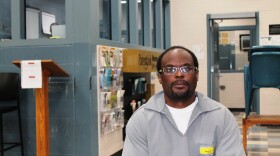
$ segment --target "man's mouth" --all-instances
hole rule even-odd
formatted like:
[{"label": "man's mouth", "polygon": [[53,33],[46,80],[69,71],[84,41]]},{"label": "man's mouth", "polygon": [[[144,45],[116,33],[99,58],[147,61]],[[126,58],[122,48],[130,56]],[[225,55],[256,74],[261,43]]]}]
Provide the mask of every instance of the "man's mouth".
[{"label": "man's mouth", "polygon": [[188,86],[188,83],[185,81],[176,81],[172,83],[172,86],[176,88],[180,89],[184,88]]}]

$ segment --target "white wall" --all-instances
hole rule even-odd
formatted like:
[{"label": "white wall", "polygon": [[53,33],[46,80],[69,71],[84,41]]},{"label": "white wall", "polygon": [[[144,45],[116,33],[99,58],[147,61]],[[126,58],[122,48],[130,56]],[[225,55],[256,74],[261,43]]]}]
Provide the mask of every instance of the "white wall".
[{"label": "white wall", "polygon": [[200,68],[200,74],[198,86],[197,90],[207,95],[207,35],[206,14],[222,14],[246,12],[259,12],[260,18],[259,22],[260,26],[260,36],[268,36],[268,28],[269,24],[280,24],[280,8],[279,10],[280,0],[251,0],[247,1],[241,0],[197,0],[193,1],[189,0],[170,0],[171,6],[171,45],[182,45],[188,47],[186,48],[192,49],[194,45],[201,45],[203,50],[204,57],[199,58]]},{"label": "white wall", "polygon": [[261,102],[260,109],[260,114],[269,115],[279,115],[280,110],[279,106],[280,107],[279,103],[280,99],[280,90],[275,88],[263,88],[261,89],[260,90],[260,95],[263,95],[261,96],[260,97],[260,104]]}]

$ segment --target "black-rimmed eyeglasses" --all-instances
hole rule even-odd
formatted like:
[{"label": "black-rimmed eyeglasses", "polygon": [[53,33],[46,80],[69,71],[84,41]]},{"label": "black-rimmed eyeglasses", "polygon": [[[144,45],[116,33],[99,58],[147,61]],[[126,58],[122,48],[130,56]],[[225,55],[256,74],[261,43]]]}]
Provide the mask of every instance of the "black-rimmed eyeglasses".
[{"label": "black-rimmed eyeglasses", "polygon": [[183,74],[190,74],[195,73],[193,72],[197,70],[197,67],[191,66],[182,66],[180,67],[165,67],[159,70],[159,71],[157,72],[162,73],[166,75],[174,75],[178,70],[179,69],[181,70],[179,71]]}]

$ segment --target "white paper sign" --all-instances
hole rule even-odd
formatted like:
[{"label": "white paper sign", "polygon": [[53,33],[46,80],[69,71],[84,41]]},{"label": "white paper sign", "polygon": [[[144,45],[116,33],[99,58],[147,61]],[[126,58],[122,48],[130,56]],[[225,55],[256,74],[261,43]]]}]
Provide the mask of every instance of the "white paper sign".
[{"label": "white paper sign", "polygon": [[42,77],[41,64],[41,60],[24,60],[26,61],[21,61],[21,84],[22,88],[42,88]]},{"label": "white paper sign", "polygon": [[51,24],[56,22],[56,18],[55,15],[44,12],[42,12],[42,25],[43,33],[46,34],[51,34],[50,28]]}]

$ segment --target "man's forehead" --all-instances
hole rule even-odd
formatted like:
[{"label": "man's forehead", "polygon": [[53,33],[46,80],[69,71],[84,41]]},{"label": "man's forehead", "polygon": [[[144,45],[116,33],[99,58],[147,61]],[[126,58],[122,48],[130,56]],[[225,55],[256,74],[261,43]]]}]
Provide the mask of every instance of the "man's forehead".
[{"label": "man's forehead", "polygon": [[179,58],[185,56],[192,58],[191,54],[187,51],[183,49],[177,48],[178,49],[174,49],[170,50],[167,52],[166,53],[163,57],[163,58],[168,59],[170,59],[171,56],[177,56],[174,58],[178,58],[178,56],[177,55],[181,56]]},{"label": "man's forehead", "polygon": [[180,51],[170,51],[164,55],[164,57],[162,59],[162,65],[171,64],[169,65],[173,64],[176,65],[174,64],[180,65],[178,64],[183,65],[187,65],[185,64],[193,65],[193,61],[192,57],[188,52],[184,50],[178,49]]}]

